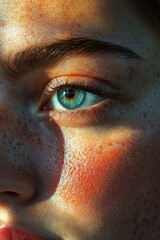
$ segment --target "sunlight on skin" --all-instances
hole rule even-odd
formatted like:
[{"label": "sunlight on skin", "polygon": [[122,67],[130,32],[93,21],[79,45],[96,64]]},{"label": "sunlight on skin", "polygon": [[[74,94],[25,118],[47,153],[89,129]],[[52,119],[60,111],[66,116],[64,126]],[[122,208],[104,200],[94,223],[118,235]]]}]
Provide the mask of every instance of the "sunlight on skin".
[{"label": "sunlight on skin", "polygon": [[6,212],[6,209],[4,205],[0,204],[0,228],[3,228],[6,224],[7,223],[9,222],[9,214],[7,210]]},{"label": "sunlight on skin", "polygon": [[[109,207],[109,198],[111,197],[113,188],[106,192],[103,190],[110,186],[110,179],[106,176],[110,176],[112,180],[118,178],[118,175],[114,176],[120,163],[120,159],[122,158],[126,151],[130,151],[129,141],[131,141],[130,130],[126,131],[122,133],[122,129],[117,130],[113,133],[111,132],[107,133],[103,133],[107,136],[101,140],[99,134],[92,134],[92,139],[90,139],[90,131],[83,136],[83,131],[72,131],[68,132],[66,129],[65,133],[70,139],[73,133],[73,139],[76,139],[79,135],[79,142],[75,141],[74,148],[73,150],[71,146],[67,146],[66,153],[66,165],[62,173],[60,182],[55,197],[57,200],[56,196],[61,196],[63,203],[63,207],[68,206],[73,210],[73,215],[78,217],[80,213],[84,227],[89,219],[87,219],[87,214],[83,210],[84,206],[89,207],[89,213],[92,208],[92,215],[97,210],[96,208],[102,207],[104,203]],[[100,196],[100,202],[104,200],[103,204],[94,203],[92,199],[98,199],[98,196]],[[122,159],[121,166],[122,170],[125,169],[126,162]],[[117,179],[116,186],[118,181],[121,186],[120,180]],[[115,198],[118,200],[117,196],[115,191]],[[116,187],[118,192],[119,187],[117,185]],[[66,142],[69,142],[67,138],[66,138]],[[62,206],[61,211],[64,211]],[[133,132],[131,133],[132,137],[133,137]],[[93,220],[94,222],[94,218],[90,218]],[[71,195],[73,196],[71,200]],[[84,154],[82,151],[83,148]]]},{"label": "sunlight on skin", "polygon": [[[82,37],[112,42],[130,49],[142,57],[142,59],[135,61],[105,54],[101,56],[66,56],[58,63],[45,68],[42,72],[31,72],[21,78],[19,82],[6,81],[0,72],[0,151],[2,155],[0,161],[0,223],[11,224],[51,239],[54,235],[60,236],[63,240],[141,240],[151,240],[159,236],[160,212],[159,202],[160,198],[159,181],[160,171],[159,163],[160,149],[160,115],[159,111],[160,95],[159,81],[160,75],[159,65],[160,59],[160,51],[158,31],[143,15],[139,7],[134,1],[116,0],[96,0],[76,1],[52,0],[38,1],[0,0],[0,52],[1,56],[13,55],[17,52],[28,47],[49,43],[53,43],[59,39]],[[43,92],[51,80],[55,79],[54,86],[56,90],[56,79],[60,76],[78,76],[82,79],[87,76],[86,84],[94,81],[102,88],[107,89],[113,85],[124,89],[123,98],[107,103],[103,108],[86,110],[85,114],[76,113],[69,115],[61,114],[57,111],[40,114],[38,107],[39,101],[44,97]],[[12,191],[19,194],[17,199],[4,193],[4,191]],[[4,188],[6,180],[8,185]],[[100,79],[104,79],[103,83]]]}]

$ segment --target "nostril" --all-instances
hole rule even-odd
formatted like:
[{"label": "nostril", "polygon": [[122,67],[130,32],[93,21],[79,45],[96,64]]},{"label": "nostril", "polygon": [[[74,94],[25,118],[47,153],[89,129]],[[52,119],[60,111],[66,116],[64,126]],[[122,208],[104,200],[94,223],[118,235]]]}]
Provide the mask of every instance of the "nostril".
[{"label": "nostril", "polygon": [[6,191],[2,193],[5,195],[11,197],[17,198],[19,195],[18,193],[10,191]]}]

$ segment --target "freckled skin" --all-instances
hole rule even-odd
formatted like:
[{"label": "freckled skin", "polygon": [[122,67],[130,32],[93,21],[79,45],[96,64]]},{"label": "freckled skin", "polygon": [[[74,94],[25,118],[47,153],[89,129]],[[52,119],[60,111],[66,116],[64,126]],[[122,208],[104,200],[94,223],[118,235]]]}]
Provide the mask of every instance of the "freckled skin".
[{"label": "freckled skin", "polygon": [[96,0],[78,1],[51,0],[39,1],[0,0],[0,55],[5,56],[9,53],[15,53],[30,46],[53,42],[57,40],[72,37],[86,37],[113,42],[129,48],[139,54],[144,59],[139,62],[114,58],[110,56],[95,58],[83,56],[65,59],[55,67],[49,67],[49,79],[61,75],[80,75],[106,79],[116,86],[119,86],[125,90],[124,100],[119,100],[114,104],[109,105],[107,109],[98,113],[96,124],[86,124],[81,116],[77,119],[71,117],[70,120],[54,117],[40,116],[36,110],[45,85],[41,74],[31,73],[18,83],[6,80],[0,69],[0,211],[4,212],[5,219],[0,215],[0,221],[22,228],[50,239],[55,236],[59,236],[64,240],[141,240],[151,240],[160,239],[160,158],[160,115],[159,108],[160,103],[159,70],[160,52],[158,28],[147,18],[140,6],[133,1],[105,0],[100,1]]}]

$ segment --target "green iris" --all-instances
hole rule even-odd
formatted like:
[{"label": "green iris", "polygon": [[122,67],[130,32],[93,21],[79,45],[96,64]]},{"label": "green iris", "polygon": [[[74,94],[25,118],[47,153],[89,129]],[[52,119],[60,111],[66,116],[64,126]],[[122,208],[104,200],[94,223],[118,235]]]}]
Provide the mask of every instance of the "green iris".
[{"label": "green iris", "polygon": [[65,89],[61,89],[57,94],[58,99],[60,103],[64,108],[72,110],[73,109],[79,108],[83,103],[85,99],[86,95],[85,91],[77,89],[69,88]]}]

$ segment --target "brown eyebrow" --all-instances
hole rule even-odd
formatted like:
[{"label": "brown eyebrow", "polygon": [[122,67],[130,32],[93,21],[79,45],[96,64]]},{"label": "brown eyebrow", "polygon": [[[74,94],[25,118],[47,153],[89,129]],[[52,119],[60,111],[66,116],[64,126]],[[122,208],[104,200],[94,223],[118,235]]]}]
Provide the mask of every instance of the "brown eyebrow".
[{"label": "brown eyebrow", "polygon": [[114,44],[114,43],[97,40],[90,39],[86,38],[71,38],[73,39],[60,40],[56,41],[56,42],[44,45],[26,48],[26,49],[17,53],[13,57],[10,53],[7,58],[1,60],[0,65],[1,63],[2,73],[6,76],[8,76],[8,79],[17,79],[30,72],[38,68],[43,68],[50,64],[55,64],[65,56],[68,55],[76,55],[81,54],[85,55],[104,54],[108,53],[117,57],[128,59],[143,59],[134,52],[122,46]]},{"label": "brown eyebrow", "polygon": [[157,23],[159,28],[160,20],[160,1],[158,0],[140,0],[141,5],[145,8],[150,16],[151,17],[155,20],[155,23]]}]

